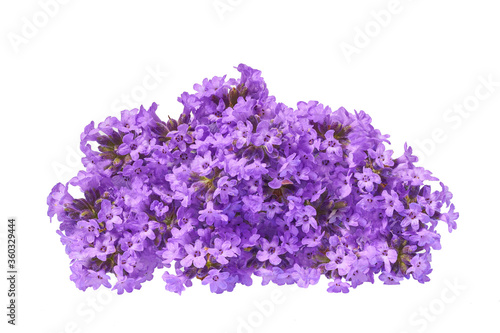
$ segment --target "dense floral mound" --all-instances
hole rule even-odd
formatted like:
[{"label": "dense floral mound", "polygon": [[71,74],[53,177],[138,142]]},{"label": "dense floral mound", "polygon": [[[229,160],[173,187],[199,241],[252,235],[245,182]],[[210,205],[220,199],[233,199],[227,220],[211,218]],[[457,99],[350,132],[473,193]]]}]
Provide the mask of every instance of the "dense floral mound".
[{"label": "dense floral mound", "polygon": [[[80,289],[110,287],[111,275],[118,294],[140,288],[142,283],[151,279],[156,268],[168,268],[163,275],[167,290],[180,293],[196,278],[209,285],[212,292],[232,291],[237,283],[251,285],[253,275],[262,277],[262,285],[271,282],[279,285],[296,283],[301,287],[316,284],[322,275],[330,280],[328,292],[345,292],[367,281],[374,283],[375,274],[386,284],[398,284],[402,279],[412,277],[420,282],[429,281],[431,249],[440,249],[440,235],[434,230],[439,221],[446,222],[451,233],[458,215],[450,201],[452,195],[441,182],[441,190],[432,191],[425,181],[438,181],[429,171],[414,165],[417,160],[408,146],[398,159],[385,146],[388,136],[371,127],[371,118],[363,111],[352,114],[341,108],[335,111],[314,101],[299,103],[294,110],[270,97],[260,72],[242,64],[236,67],[241,74],[240,80],[217,77],[194,86],[195,94],[183,93],[179,99],[185,108],[179,120],[161,121],[155,113],[157,106],[123,111],[120,119],[109,117],[95,128],[93,122],[87,126],[81,136],[84,170],[66,184],[56,184],[48,198],[48,216],[56,215],[61,224],[58,232],[71,260],[72,279]],[[67,192],[70,185],[79,187],[85,198],[74,198]]]}]

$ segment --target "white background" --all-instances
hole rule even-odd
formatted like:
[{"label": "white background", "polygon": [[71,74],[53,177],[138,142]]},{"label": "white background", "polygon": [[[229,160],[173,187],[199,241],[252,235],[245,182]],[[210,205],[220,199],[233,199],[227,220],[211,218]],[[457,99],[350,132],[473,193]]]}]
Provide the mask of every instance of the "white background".
[{"label": "white background", "polygon": [[[128,332],[153,329],[168,331],[227,332],[380,331],[397,333],[459,331],[499,332],[500,300],[498,242],[499,233],[498,194],[500,179],[498,168],[498,133],[500,97],[499,5],[492,1],[460,1],[402,0],[393,5],[388,1],[266,1],[262,0],[120,1],[2,1],[0,8],[1,35],[0,90],[1,113],[0,270],[6,272],[6,217],[15,216],[18,220],[18,327],[6,325],[7,279],[0,279],[1,331],[38,332]],[[125,103],[132,107],[158,102],[160,118],[176,117],[182,109],[176,98],[206,77],[228,75],[235,78],[239,62],[261,70],[271,94],[291,107],[301,100],[317,100],[335,109],[344,105],[349,111],[364,110],[371,115],[375,127],[391,135],[392,149],[400,155],[405,141],[417,147],[424,166],[451,188],[459,216],[457,231],[450,234],[442,227],[442,250],[434,252],[431,282],[423,284],[407,279],[399,286],[365,284],[347,294],[327,294],[327,279],[307,289],[268,286],[262,287],[258,278],[251,287],[238,286],[233,293],[213,294],[198,282],[181,296],[165,291],[160,272],[139,291],[119,296],[105,290],[80,292],[69,279],[69,261],[56,233],[57,223],[48,223],[46,197],[55,183],[68,181],[79,170],[78,149],[80,131],[92,120],[100,122],[110,115],[118,116]],[[357,53],[349,55],[341,50],[349,47]],[[454,106],[465,110],[461,115]]]}]

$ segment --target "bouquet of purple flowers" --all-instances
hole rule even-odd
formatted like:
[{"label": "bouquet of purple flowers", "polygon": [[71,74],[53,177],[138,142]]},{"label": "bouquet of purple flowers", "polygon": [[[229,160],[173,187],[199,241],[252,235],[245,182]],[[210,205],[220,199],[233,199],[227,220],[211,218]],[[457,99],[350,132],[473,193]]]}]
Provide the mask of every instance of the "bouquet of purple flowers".
[{"label": "bouquet of purple flowers", "polygon": [[[237,67],[242,76],[238,79],[215,78],[193,86],[197,93],[183,93],[178,100],[184,107],[178,120],[162,121],[156,114],[157,105],[122,111],[120,119],[108,117],[96,127],[92,121],[80,136],[85,169],[65,185],[59,183],[54,186],[47,200],[49,217],[57,215],[60,225],[58,232],[71,260],[71,279],[79,289],[113,287],[119,294],[141,288],[141,283],[152,279],[155,268],[166,268],[163,277],[167,290],[180,294],[196,277],[214,293],[231,292],[237,283],[250,286],[254,275],[262,277],[262,284],[296,284],[302,288],[317,283],[322,275],[330,280],[328,292],[345,292],[367,281],[374,283],[375,275],[386,284],[398,284],[402,279],[412,277],[422,283],[429,281],[431,249],[440,249],[440,236],[435,229],[439,221],[446,223],[450,232],[455,229],[458,216],[450,202],[452,195],[444,184],[440,182],[441,189],[432,191],[425,181],[439,181],[428,171],[413,164],[418,160],[405,144],[403,156],[393,158],[393,150],[385,150],[388,137],[372,127],[370,117],[363,111],[352,114],[341,108],[335,111],[315,101],[298,103],[295,110],[271,97],[259,71],[242,64]],[[80,188],[84,197],[75,198],[67,192],[70,185]]]}]

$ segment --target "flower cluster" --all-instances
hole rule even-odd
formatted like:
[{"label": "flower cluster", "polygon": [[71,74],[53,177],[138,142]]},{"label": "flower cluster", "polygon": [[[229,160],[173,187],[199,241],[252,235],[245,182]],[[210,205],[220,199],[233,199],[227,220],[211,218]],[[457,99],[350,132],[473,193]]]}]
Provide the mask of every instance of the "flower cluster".
[{"label": "flower cluster", "polygon": [[[322,275],[330,280],[328,292],[345,292],[367,281],[373,283],[375,275],[386,284],[396,284],[411,277],[422,283],[429,280],[431,249],[440,249],[440,236],[435,229],[439,221],[446,223],[450,232],[455,229],[458,216],[450,202],[452,195],[442,182],[440,190],[433,190],[424,182],[439,180],[422,167],[414,166],[417,158],[405,144],[403,156],[395,158],[392,150],[386,150],[388,135],[383,135],[371,125],[371,118],[363,111],[352,114],[341,108],[335,111],[315,101],[299,102],[296,109],[288,107],[270,95],[259,71],[242,64],[237,67],[242,76],[238,79],[214,78],[195,85],[195,94],[184,93],[178,98],[184,109],[178,120],[162,121],[156,114],[157,106],[123,111],[120,118],[108,117],[96,127],[91,122],[80,136],[85,169],[67,183],[55,185],[48,198],[48,216],[56,216],[61,223],[58,232],[71,260],[71,280],[82,290],[103,286],[117,290],[119,294],[140,288],[143,282],[152,279],[155,268],[166,268],[163,277],[167,290],[180,294],[196,277],[214,293],[232,291],[236,284],[251,285],[253,276],[262,277],[262,284],[296,284],[301,287],[316,284]],[[83,198],[74,198],[68,191],[69,185],[81,188]]]}]

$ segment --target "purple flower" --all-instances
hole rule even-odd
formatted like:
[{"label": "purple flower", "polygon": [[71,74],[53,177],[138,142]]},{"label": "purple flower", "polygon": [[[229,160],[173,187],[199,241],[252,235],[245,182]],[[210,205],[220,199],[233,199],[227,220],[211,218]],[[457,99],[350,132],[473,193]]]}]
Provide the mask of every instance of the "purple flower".
[{"label": "purple flower", "polygon": [[122,224],[121,213],[122,215],[123,209],[120,207],[113,207],[110,201],[105,199],[101,203],[101,209],[98,214],[99,222],[105,223],[107,230],[112,230],[115,224]]},{"label": "purple flower", "polygon": [[355,178],[358,179],[358,184],[359,188],[362,188],[369,192],[373,191],[374,187],[374,182],[375,184],[379,184],[381,183],[381,179],[379,175],[375,173],[369,168],[363,167],[363,173],[358,172],[354,174]]},{"label": "purple flower", "polygon": [[137,129],[136,122],[136,117],[138,109],[133,109],[131,110],[123,110],[121,113],[121,121],[117,123],[118,128],[121,132],[125,133],[129,133],[130,131],[135,130]]},{"label": "purple flower", "polygon": [[279,170],[279,175],[282,177],[286,177],[284,176],[289,175],[293,176],[297,173],[297,168],[300,164],[301,163],[299,159],[297,159],[297,155],[294,153],[289,156],[285,158],[281,157],[280,160],[282,164],[280,169]]},{"label": "purple flower", "polygon": [[192,138],[187,132],[189,127],[190,126],[186,124],[182,124],[178,126],[177,131],[168,132],[167,137],[171,138],[169,142],[169,148],[172,149],[178,147],[180,151],[186,151],[187,147],[187,144],[192,143]]},{"label": "purple flower", "polygon": [[171,263],[174,260],[183,258],[182,252],[183,248],[180,243],[181,242],[167,242],[166,245],[166,249],[162,252],[163,263],[167,265]]},{"label": "purple flower", "polygon": [[182,266],[187,267],[191,266],[193,264],[196,268],[201,268],[205,266],[206,262],[205,256],[207,252],[203,246],[201,240],[197,239],[194,246],[191,244],[185,244],[184,248],[187,254],[187,256],[183,258],[180,262]]},{"label": "purple flower", "polygon": [[242,200],[244,204],[243,209],[245,210],[249,210],[254,213],[256,213],[262,210],[263,199],[262,196],[258,195],[250,195],[242,197]]},{"label": "purple flower", "polygon": [[120,246],[123,251],[127,251],[131,253],[140,252],[144,250],[143,238],[141,238],[139,234],[135,234],[133,235],[129,233],[125,232],[123,236],[119,241]]},{"label": "purple flower", "polygon": [[270,124],[268,120],[263,120],[258,124],[257,128],[252,140],[256,146],[264,145],[271,154],[274,150],[273,145],[280,145],[282,141],[278,136],[278,130],[275,128],[269,128]]},{"label": "purple flower", "polygon": [[184,281],[187,279],[183,276],[179,276],[170,274],[169,272],[165,272],[162,277],[166,284],[165,289],[172,292],[178,293],[179,295],[185,290],[184,283]]},{"label": "purple flower", "polygon": [[280,237],[282,248],[286,250],[288,253],[293,254],[297,252],[300,248],[298,244],[298,239],[293,233],[289,231],[285,231],[284,235]]},{"label": "purple flower", "polygon": [[232,142],[232,138],[229,136],[225,136],[220,133],[215,133],[214,135],[207,138],[206,141],[208,143],[220,153],[222,152],[223,153],[225,149],[226,148],[230,146]]},{"label": "purple flower", "polygon": [[306,288],[310,285],[316,285],[319,280],[321,275],[319,269],[311,268],[310,267],[304,268],[298,265],[299,264],[294,264],[293,268],[292,277],[299,287]]},{"label": "purple flower", "polygon": [[338,195],[339,199],[341,199],[346,197],[351,193],[352,189],[351,181],[352,173],[349,173],[347,176],[341,173],[339,174],[340,186],[338,190]]},{"label": "purple flower", "polygon": [[450,206],[450,201],[453,197],[453,195],[450,191],[449,193],[449,188],[446,186],[441,182],[440,181],[440,185],[442,189],[439,196],[439,200],[447,204],[445,205]]},{"label": "purple flower", "polygon": [[282,203],[275,201],[270,201],[272,202],[267,202],[263,203],[262,208],[266,213],[266,217],[269,219],[273,219],[275,215],[280,213],[284,210],[282,208],[281,210]]},{"label": "purple flower", "polygon": [[307,167],[300,169],[295,172],[294,177],[295,179],[298,184],[301,184],[301,180],[305,181],[309,180],[309,174],[311,171],[312,170],[308,167]]},{"label": "purple flower", "polygon": [[421,223],[426,223],[430,220],[429,216],[422,212],[421,206],[419,204],[415,203],[410,203],[409,208],[404,211],[404,215],[405,215],[404,219],[400,222],[402,227],[406,227],[411,224],[412,229],[414,230],[418,230],[420,222]]},{"label": "purple flower", "polygon": [[[431,194],[427,193],[423,196],[418,195],[417,200],[417,202],[422,206],[425,208],[427,214],[430,216],[434,215],[435,212],[440,210],[441,206],[442,208],[442,203],[443,202],[439,201],[440,194],[441,193],[436,191]],[[422,187],[428,189],[428,192],[430,192],[430,186],[426,185],[427,186]]]},{"label": "purple flower", "polygon": [[183,207],[187,207],[190,205],[191,201],[191,196],[193,192],[193,188],[188,188],[186,183],[182,182],[183,183],[178,183],[172,184],[171,188],[175,191],[172,197],[173,201],[174,200],[180,201],[180,203]]},{"label": "purple flower", "polygon": [[228,220],[228,216],[224,214],[222,214],[222,210],[218,210],[214,209],[213,201],[208,201],[204,210],[199,211],[199,221],[203,221],[210,225],[212,225],[216,222],[227,222]]},{"label": "purple flower", "polygon": [[442,214],[442,216],[441,218],[447,223],[449,232],[452,232],[452,230],[457,228],[456,220],[459,216],[459,213],[458,213],[454,211],[455,207],[454,204],[451,204],[450,208],[448,212],[449,213]]},{"label": "purple flower", "polygon": [[229,272],[222,272],[221,274],[220,270],[216,269],[211,269],[208,273],[208,275],[203,279],[202,284],[204,285],[209,284],[211,292],[215,293],[219,293],[227,289],[228,286],[227,281],[228,280],[230,275]]},{"label": "purple flower", "polygon": [[391,158],[393,151],[391,150],[385,150],[385,146],[381,143],[377,146],[377,150],[370,149],[368,150],[368,154],[373,160],[375,165],[379,167],[379,168],[383,168],[386,166],[391,166],[395,165]]},{"label": "purple flower", "polygon": [[328,130],[325,134],[325,139],[321,144],[320,149],[322,150],[326,149],[326,153],[330,155],[333,155],[342,156],[343,153],[342,146],[338,140],[334,138],[334,131],[332,130]]},{"label": "purple flower", "polygon": [[79,221],[77,225],[81,228],[84,234],[84,236],[85,240],[89,243],[93,243],[95,239],[99,236],[99,231],[101,228],[98,224],[95,219],[92,219],[88,221],[84,220]]},{"label": "purple flower", "polygon": [[377,209],[381,206],[380,205],[379,197],[375,197],[370,193],[365,194],[361,195],[361,199],[357,202],[357,205],[366,211],[374,211],[372,210]]},{"label": "purple flower", "polygon": [[94,290],[98,289],[101,285],[102,285],[108,288],[111,288],[111,285],[109,281],[110,277],[105,273],[104,269],[102,269],[97,272],[93,270],[89,270],[88,283],[89,286],[93,287]]},{"label": "purple flower", "polygon": [[308,232],[308,237],[303,238],[302,240],[302,244],[308,247],[316,247],[320,245],[325,232],[321,232],[320,229],[316,229],[314,233],[313,234],[309,233]]},{"label": "purple flower", "polygon": [[225,204],[229,202],[229,196],[235,196],[238,192],[234,185],[238,182],[234,179],[228,181],[229,177],[225,176],[219,179],[217,183],[217,188],[214,192],[214,199],[219,195],[220,195],[220,199],[222,203],[226,203]]},{"label": "purple flower", "polygon": [[368,281],[372,281],[372,277],[369,262],[364,258],[360,258],[352,267],[348,274],[346,276],[346,280],[350,281],[353,288],[355,288],[359,285],[363,284],[363,283]]},{"label": "purple flower", "polygon": [[439,180],[431,175],[431,172],[421,167],[414,167],[416,168],[409,169],[407,172],[407,179],[411,180],[411,185],[414,186],[421,186],[425,180]]},{"label": "purple flower", "polygon": [[419,281],[426,281],[427,279],[426,275],[430,273],[433,269],[430,269],[430,265],[428,260],[428,256],[420,254],[418,254],[413,257],[410,262],[410,268],[405,272],[408,274],[412,274],[414,278],[418,280]]},{"label": "purple flower", "polygon": [[218,262],[221,264],[227,264],[228,262],[227,257],[233,257],[237,255],[236,253],[232,248],[232,246],[231,241],[227,240],[223,242],[220,238],[216,238],[214,241],[214,248],[210,248],[207,252],[213,256],[216,260]]},{"label": "purple flower", "polygon": [[349,291],[349,287],[350,287],[348,283],[344,282],[339,278],[336,278],[335,281],[331,282],[329,282],[327,291],[331,293],[337,293],[341,292],[344,293],[348,293]]},{"label": "purple flower", "polygon": [[394,273],[387,272],[383,272],[383,273],[379,275],[379,279],[385,283],[383,284],[394,285],[399,285],[399,283],[402,279],[403,281],[403,276],[399,276],[392,274]]},{"label": "purple flower", "polygon": [[125,271],[130,274],[131,273],[132,273],[137,262],[130,252],[125,252],[124,254],[120,255],[118,255],[117,260],[117,264],[114,268],[115,273],[118,275],[123,276],[123,271]]},{"label": "purple flower", "polygon": [[363,219],[359,213],[355,213],[353,214],[348,216],[344,216],[341,220],[346,229],[350,230],[350,227],[364,226],[366,225],[366,221],[364,218]]},{"label": "purple flower", "polygon": [[344,246],[338,246],[335,252],[331,251],[327,252],[326,256],[330,259],[330,262],[326,264],[326,270],[337,270],[339,275],[346,275],[350,271],[351,267],[356,261],[356,256],[349,252],[346,253]]},{"label": "purple flower", "polygon": [[123,142],[118,148],[117,152],[121,155],[125,155],[130,154],[131,158],[135,161],[139,159],[139,154],[143,153],[147,150],[146,142],[140,137],[135,139],[133,133],[127,133],[123,138]]},{"label": "purple flower", "polygon": [[211,172],[213,163],[211,151],[207,151],[203,156],[196,156],[194,159],[192,166],[193,171],[197,173],[201,176],[205,176],[209,174]]},{"label": "purple flower", "polygon": [[155,200],[151,203],[150,208],[151,210],[155,212],[156,216],[161,217],[163,217],[169,210],[169,206],[164,204],[163,202],[156,200]]},{"label": "purple flower", "polygon": [[148,239],[154,240],[156,236],[154,232],[154,230],[158,228],[158,222],[153,221],[148,219],[148,216],[145,214],[140,214],[138,217],[137,224],[138,222],[139,236],[142,239],[150,238]]},{"label": "purple flower", "polygon": [[415,243],[419,246],[423,247],[427,249],[431,247],[435,249],[439,249],[441,248],[440,241],[440,235],[437,234],[426,229],[421,229],[415,233],[411,232],[407,236],[409,240]]},{"label": "purple flower", "polygon": [[385,270],[386,272],[390,272],[391,270],[391,264],[392,264],[396,261],[398,256],[396,250],[389,248],[388,244],[386,242],[382,242],[377,245],[377,249],[379,254],[380,259],[383,261]]},{"label": "purple flower", "polygon": [[68,192],[67,187],[60,183],[57,183],[52,189],[47,199],[47,203],[49,207],[48,211],[48,215],[51,219],[56,214],[62,217],[65,211],[65,206],[71,204],[73,200],[72,196]]},{"label": "purple flower", "polygon": [[264,261],[269,260],[270,264],[277,265],[283,260],[278,256],[285,252],[279,245],[279,240],[277,236],[274,236],[270,243],[266,238],[261,238],[262,250],[257,252],[256,258],[260,261]]},{"label": "purple flower", "polygon": [[319,150],[320,148],[321,140],[319,139],[316,131],[311,131],[302,136],[298,144],[298,148],[301,149],[306,152],[312,152],[316,149]]},{"label": "purple flower", "polygon": [[396,211],[400,214],[404,209],[404,207],[402,203],[399,199],[399,197],[397,193],[393,190],[391,190],[391,194],[390,194],[385,190],[381,193],[385,200],[385,206],[386,208],[385,213],[388,217],[392,217],[393,216],[393,212]]},{"label": "purple flower", "polygon": [[306,233],[309,232],[311,225],[314,229],[318,229],[318,225],[316,219],[313,217],[316,216],[316,210],[313,206],[307,205],[308,206],[304,206],[301,210],[297,212],[296,219],[296,226],[302,226],[302,230]]},{"label": "purple flower", "polygon": [[144,161],[141,159],[137,159],[134,163],[130,165],[126,165],[123,170],[123,175],[130,178],[135,177],[141,177],[141,175],[143,179],[147,178],[146,173],[148,169],[145,165],[144,167]]},{"label": "purple flower", "polygon": [[102,261],[106,261],[107,260],[107,256],[116,252],[116,249],[111,238],[109,237],[105,239],[101,241],[102,240],[96,240],[94,247],[92,247],[88,248],[89,255],[92,259],[93,256]]},{"label": "purple flower", "polygon": [[113,290],[117,290],[117,294],[121,295],[122,294],[126,291],[129,293],[133,291],[136,285],[136,282],[134,278],[132,278],[123,276],[118,278],[116,283],[113,287]]}]

